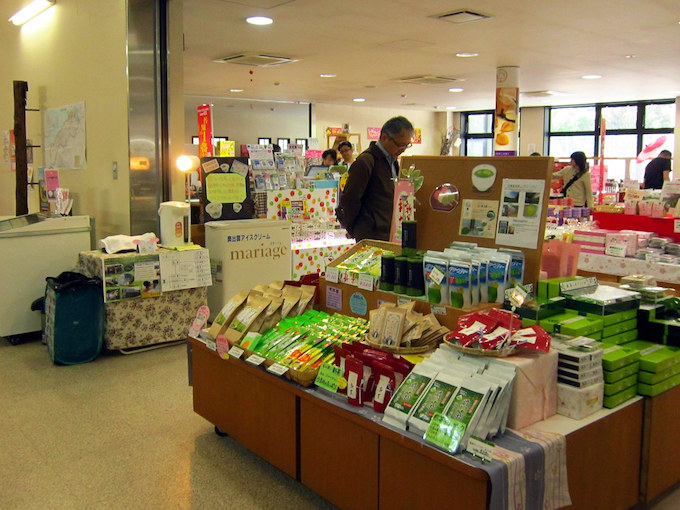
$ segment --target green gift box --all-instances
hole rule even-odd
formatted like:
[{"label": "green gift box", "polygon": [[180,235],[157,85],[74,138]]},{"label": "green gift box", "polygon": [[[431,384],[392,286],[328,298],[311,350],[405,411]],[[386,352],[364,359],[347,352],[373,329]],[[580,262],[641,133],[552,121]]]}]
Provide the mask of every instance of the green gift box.
[{"label": "green gift box", "polygon": [[656,384],[664,380],[674,376],[680,373],[680,362],[670,368],[661,372],[657,373],[642,371],[638,372],[638,382],[651,385]]},{"label": "green gift box", "polygon": [[636,374],[638,375],[638,381],[639,379],[639,360],[616,370],[612,371],[604,370],[604,379],[606,383],[615,383],[631,375]]},{"label": "green gift box", "polygon": [[577,316],[559,322],[554,325],[553,332],[561,334],[575,336],[588,336],[603,329],[603,321],[599,319],[590,318],[582,316]]},{"label": "green gift box", "polygon": [[636,386],[638,382],[637,379],[637,374],[633,374],[615,383],[606,383],[605,385],[604,394],[607,396],[612,396],[631,387],[632,386]]},{"label": "green gift box", "polygon": [[586,316],[589,317],[602,319],[605,327],[610,326],[617,323],[626,321],[637,317],[638,311],[633,309],[620,312],[605,314],[587,313]]},{"label": "green gift box", "polygon": [[680,374],[676,375],[655,384],[648,384],[640,383],[636,386],[639,394],[644,396],[653,397],[674,387],[680,384]]},{"label": "green gift box", "polygon": [[569,310],[565,310],[565,312],[561,314],[555,315],[539,321],[539,325],[545,329],[549,333],[553,333],[555,324],[559,323],[578,316],[578,314],[574,311]]},{"label": "green gift box", "polygon": [[560,296],[560,283],[583,278],[576,276],[568,276],[566,277],[558,277],[539,281],[537,285],[537,297],[541,298],[548,299]]},{"label": "green gift box", "polygon": [[605,396],[603,402],[603,407],[611,409],[623,403],[637,395],[637,386],[632,386],[620,392],[610,396]]},{"label": "green gift box", "polygon": [[638,329],[634,329],[619,334],[607,337],[602,337],[602,342],[609,344],[622,344],[630,342],[636,340],[638,337]]},{"label": "green gift box", "polygon": [[604,370],[611,371],[616,370],[636,361],[640,358],[640,350],[623,346],[604,344],[603,365]]},{"label": "green gift box", "polygon": [[620,334],[637,328],[637,318],[633,318],[625,321],[624,322],[620,322],[604,327],[602,331],[603,337],[604,338]]},{"label": "green gift box", "polygon": [[656,373],[662,372],[672,367],[680,362],[680,348],[662,345],[640,340],[624,344],[625,347],[640,350],[640,370]]}]

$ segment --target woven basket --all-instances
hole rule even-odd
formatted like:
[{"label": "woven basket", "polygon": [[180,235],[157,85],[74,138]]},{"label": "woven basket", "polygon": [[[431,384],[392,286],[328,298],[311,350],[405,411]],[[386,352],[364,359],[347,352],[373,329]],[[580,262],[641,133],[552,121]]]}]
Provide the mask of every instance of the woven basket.
[{"label": "woven basket", "polygon": [[380,344],[372,341],[366,336],[363,340],[372,347],[396,354],[421,354],[436,349],[440,342],[435,342],[424,346],[412,347],[391,347]]}]

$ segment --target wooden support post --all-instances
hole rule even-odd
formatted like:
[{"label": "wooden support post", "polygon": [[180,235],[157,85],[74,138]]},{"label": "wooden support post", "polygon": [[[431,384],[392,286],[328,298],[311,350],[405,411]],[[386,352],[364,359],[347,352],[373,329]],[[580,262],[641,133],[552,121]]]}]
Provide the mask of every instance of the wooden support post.
[{"label": "wooden support post", "polygon": [[15,192],[16,212],[16,216],[28,214],[28,192],[27,188],[28,184],[27,173],[28,168],[27,157],[26,124],[26,94],[28,90],[28,84],[24,81],[13,81],[14,95],[14,124],[15,146],[16,176],[16,188]]}]

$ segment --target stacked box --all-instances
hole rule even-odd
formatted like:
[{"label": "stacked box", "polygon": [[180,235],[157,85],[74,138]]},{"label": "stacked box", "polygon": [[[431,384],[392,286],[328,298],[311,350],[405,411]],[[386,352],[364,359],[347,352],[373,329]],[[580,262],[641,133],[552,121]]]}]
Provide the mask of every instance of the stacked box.
[{"label": "stacked box", "polygon": [[576,311],[570,310],[565,309],[564,313],[554,315],[550,317],[543,319],[538,322],[540,326],[544,328],[548,333],[553,333],[556,324],[579,317]]},{"label": "stacked box", "polygon": [[578,229],[574,231],[573,243],[580,246],[580,251],[586,253],[605,254],[606,239],[606,235],[617,231],[603,229],[583,230]]},{"label": "stacked box", "polygon": [[606,315],[629,310],[636,310],[639,308],[641,297],[640,293],[615,287],[604,285],[598,285],[597,288],[577,291],[569,294],[565,294],[568,308],[576,310],[580,313],[587,314]]},{"label": "stacked box", "polygon": [[560,277],[543,280],[540,280],[537,285],[537,292],[536,294],[538,298],[549,299],[560,296],[560,283],[573,280],[582,279],[582,277],[576,276],[567,276],[565,277]]},{"label": "stacked box", "polygon": [[610,344],[621,344],[638,339],[637,318],[638,312],[637,308],[624,311],[606,314],[587,313],[586,316],[590,318],[600,318],[603,322],[603,327],[600,339],[603,343]]},{"label": "stacked box", "polygon": [[[537,298],[534,300],[526,302],[521,307],[516,307],[513,311],[524,319],[524,318],[536,321],[558,314],[564,313],[565,309],[565,299],[559,296],[550,299],[542,298]],[[507,301],[503,304],[505,309],[512,309],[512,305]]]},{"label": "stacked box", "polygon": [[628,347],[638,349],[640,353],[637,390],[640,395],[651,397],[655,396],[680,384],[680,347],[666,346],[645,341],[635,341],[624,345]]},{"label": "stacked box", "polygon": [[620,232],[618,233],[607,233],[605,237],[605,254],[608,255],[618,257],[634,257],[637,249],[637,235],[634,233],[624,233]]},{"label": "stacked box", "polygon": [[587,317],[579,315],[554,324],[553,332],[570,336],[579,336],[590,337],[591,333],[596,333],[603,330],[603,321],[598,318]]},{"label": "stacked box", "polygon": [[574,419],[580,419],[602,408],[604,385],[602,367],[602,361],[603,351],[600,344],[588,338],[580,337],[574,339],[557,341],[552,344],[558,353],[558,377],[557,394],[558,398],[557,413]]},{"label": "stacked box", "polygon": [[637,378],[640,364],[639,363],[640,352],[638,350],[619,345],[604,344],[603,364],[604,390],[605,395],[603,401],[603,406],[607,408],[613,408],[634,397],[637,393]]}]

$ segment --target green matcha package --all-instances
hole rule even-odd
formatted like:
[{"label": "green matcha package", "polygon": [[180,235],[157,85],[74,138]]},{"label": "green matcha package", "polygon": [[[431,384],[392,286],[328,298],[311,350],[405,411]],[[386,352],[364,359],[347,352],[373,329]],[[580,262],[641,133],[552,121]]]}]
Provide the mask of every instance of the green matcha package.
[{"label": "green matcha package", "polygon": [[437,370],[420,364],[415,367],[403,381],[392,396],[388,405],[385,410],[383,421],[405,431],[408,418],[415,409],[420,399],[424,397],[430,385],[437,374]]},{"label": "green matcha package", "polygon": [[448,304],[449,300],[448,291],[448,260],[444,257],[433,256],[428,254],[424,258],[423,264],[425,288],[428,301],[433,304]]},{"label": "green matcha package", "polygon": [[625,346],[604,344],[603,365],[604,370],[613,371],[639,360],[640,356],[639,350]]},{"label": "green matcha package", "polygon": [[488,302],[492,302],[502,303],[505,299],[505,291],[508,287],[510,266],[511,262],[511,256],[507,254],[495,253],[489,257],[487,268],[487,286]]},{"label": "green matcha package", "polygon": [[443,413],[448,418],[462,423],[467,427],[455,452],[462,451],[467,445],[467,441],[475,429],[483,413],[490,391],[490,384],[475,378],[464,381],[462,385]]},{"label": "green matcha package", "polygon": [[409,430],[416,430],[421,432],[425,432],[431,420],[435,413],[442,413],[451,400],[455,395],[463,380],[458,376],[440,371],[429,386],[425,395],[418,403],[414,411],[408,419],[408,424]]},{"label": "green matcha package", "polygon": [[509,287],[512,287],[523,284],[525,267],[525,254],[520,250],[501,248],[498,252],[510,254],[511,260],[509,274]]},{"label": "green matcha package", "polygon": [[450,305],[455,308],[468,308],[472,305],[471,280],[471,263],[453,259],[449,259],[448,264],[448,286],[450,299],[449,300]]},{"label": "green matcha package", "polygon": [[633,374],[621,380],[614,383],[606,383],[604,386],[604,392],[605,396],[611,396],[633,386],[637,385],[637,374]]}]

